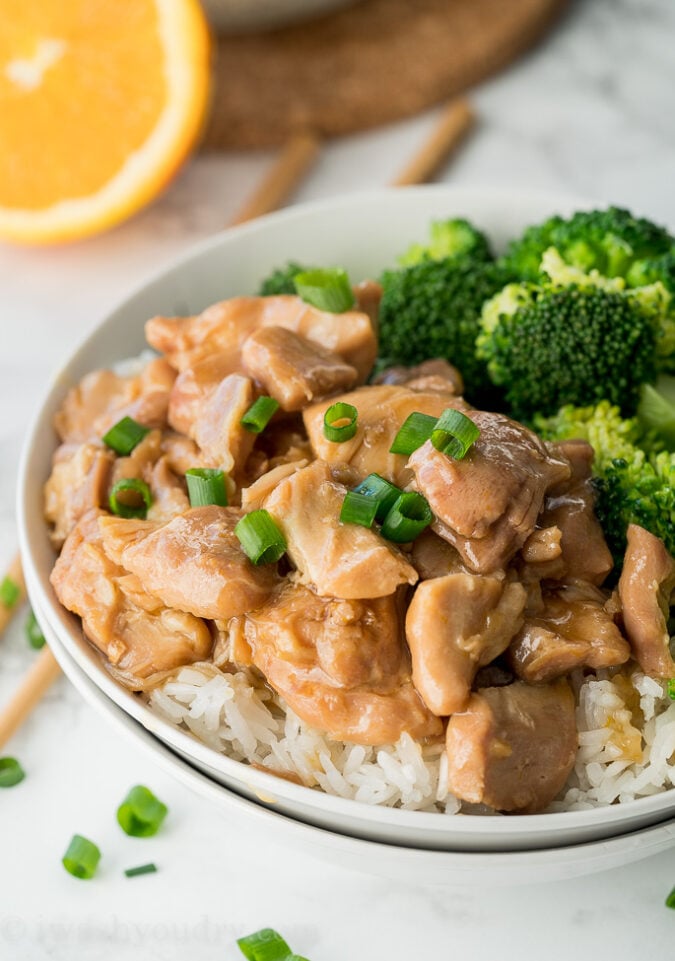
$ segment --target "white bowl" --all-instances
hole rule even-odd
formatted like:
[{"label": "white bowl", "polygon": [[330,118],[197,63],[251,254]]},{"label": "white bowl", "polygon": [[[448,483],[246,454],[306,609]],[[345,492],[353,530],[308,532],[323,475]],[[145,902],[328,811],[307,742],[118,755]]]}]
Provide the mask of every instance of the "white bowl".
[{"label": "white bowl", "polygon": [[289,259],[313,263],[342,263],[354,280],[377,275],[411,242],[425,238],[431,219],[464,215],[486,230],[498,247],[528,224],[556,212],[565,214],[588,204],[573,198],[540,194],[437,186],[372,192],[333,199],[275,214],[214,237],[145,284],[108,315],[53,379],[27,438],[20,471],[18,509],[21,549],[32,598],[65,651],[109,699],[192,764],[216,780],[247,797],[273,803],[279,811],[321,827],[377,841],[435,849],[465,851],[512,851],[568,845],[630,832],[675,816],[675,791],[607,808],[551,814],[510,817],[447,816],[370,806],[301,787],[221,755],[151,712],[139,697],[126,690],[109,675],[99,654],[83,639],[78,619],[59,606],[48,579],[54,560],[42,514],[42,486],[49,473],[51,456],[56,444],[51,421],[67,389],[91,369],[108,365],[142,351],[144,321],[155,313],[192,313],[228,296],[255,291],[262,276]]},{"label": "white bowl", "polygon": [[168,748],[116,705],[73,660],[37,605],[36,614],[51,647],[65,673],[84,698],[122,734],[148,753],[152,760],[188,788],[213,803],[226,818],[230,829],[237,830],[237,821],[255,822],[257,838],[267,847],[272,844],[300,850],[320,860],[402,883],[436,884],[454,887],[475,884],[481,887],[499,887],[564,880],[615,868],[659,854],[675,845],[675,820],[615,838],[560,848],[512,852],[464,852],[425,850],[365,840],[311,826],[286,816],[266,805],[248,800],[206,776]]}]

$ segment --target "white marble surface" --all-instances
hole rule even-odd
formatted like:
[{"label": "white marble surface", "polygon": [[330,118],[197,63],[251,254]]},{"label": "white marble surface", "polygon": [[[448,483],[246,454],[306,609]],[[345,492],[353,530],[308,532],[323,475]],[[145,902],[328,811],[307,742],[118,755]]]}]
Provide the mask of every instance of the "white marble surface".
[{"label": "white marble surface", "polygon": [[[393,883],[316,861],[300,849],[291,857],[267,851],[249,826],[233,825],[122,740],[61,680],[10,745],[29,773],[23,785],[0,794],[0,955],[13,961],[164,959],[236,959],[235,936],[265,925],[277,926],[289,935],[295,949],[317,961],[386,959],[396,961],[441,955],[523,961],[610,957],[617,961],[673,956],[675,914],[662,905],[675,880],[675,859],[671,851],[633,866],[577,881],[498,891]],[[624,204],[675,226],[675,125],[673,121],[675,6],[668,0],[587,0],[575,4],[555,34],[535,54],[474,92],[481,128],[440,177],[458,184],[526,185],[566,191]],[[16,547],[13,513],[15,469],[25,426],[47,373],[102,314],[154,268],[225,224],[272,161],[269,154],[199,157],[160,201],[129,223],[98,239],[50,251],[0,247],[0,562],[3,568]],[[433,124],[433,113],[331,145],[295,199],[301,201],[388,182]],[[130,785],[139,781],[151,785],[172,809],[164,831],[156,840],[136,841],[123,836],[114,822],[114,809]],[[60,856],[74,831],[96,838],[106,854],[98,878],[89,884],[75,881],[60,868]],[[33,658],[17,622],[0,643],[0,701],[4,701]],[[153,859],[162,870],[152,877],[124,880],[121,868]]]}]

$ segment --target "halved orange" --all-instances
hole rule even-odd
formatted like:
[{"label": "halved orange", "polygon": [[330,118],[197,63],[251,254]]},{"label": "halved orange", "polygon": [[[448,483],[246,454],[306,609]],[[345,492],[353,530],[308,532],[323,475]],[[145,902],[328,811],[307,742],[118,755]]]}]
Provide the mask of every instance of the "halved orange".
[{"label": "halved orange", "polygon": [[209,32],[198,0],[0,0],[0,237],[28,243],[44,243],[81,238],[101,231],[125,219],[155,197],[173,176],[192,149],[200,133],[208,99],[209,79]]}]

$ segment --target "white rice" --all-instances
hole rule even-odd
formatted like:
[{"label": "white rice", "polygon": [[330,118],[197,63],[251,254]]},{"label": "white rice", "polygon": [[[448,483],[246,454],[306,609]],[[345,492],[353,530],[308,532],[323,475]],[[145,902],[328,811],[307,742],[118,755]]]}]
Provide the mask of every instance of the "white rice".
[{"label": "white rice", "polygon": [[[171,722],[192,733],[200,741],[238,761],[247,762],[293,778],[329,794],[366,803],[456,815],[463,807],[446,789],[447,762],[442,744],[425,748],[404,733],[395,745],[369,747],[334,741],[300,720],[279,698],[264,687],[256,685],[246,671],[226,675],[208,663],[183,668],[149,695],[149,707]],[[675,785],[675,703],[667,695],[664,684],[636,671],[628,678],[611,678],[608,672],[577,681],[579,746],[575,767],[565,789],[549,811],[578,810],[607,805],[661,792]],[[639,704],[642,719],[634,714],[626,700]]]}]

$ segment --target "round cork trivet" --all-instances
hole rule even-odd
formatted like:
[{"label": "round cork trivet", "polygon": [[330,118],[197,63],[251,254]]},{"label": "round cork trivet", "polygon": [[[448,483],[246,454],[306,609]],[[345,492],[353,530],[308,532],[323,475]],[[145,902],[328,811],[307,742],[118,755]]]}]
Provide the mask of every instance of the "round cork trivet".
[{"label": "round cork trivet", "polygon": [[353,5],[314,21],[264,33],[218,37],[213,106],[203,145],[208,148],[266,147],[280,144],[298,130],[307,129],[329,138],[410,116],[461,91],[507,65],[539,39],[567,4],[567,0],[360,0]]}]

